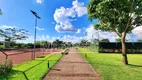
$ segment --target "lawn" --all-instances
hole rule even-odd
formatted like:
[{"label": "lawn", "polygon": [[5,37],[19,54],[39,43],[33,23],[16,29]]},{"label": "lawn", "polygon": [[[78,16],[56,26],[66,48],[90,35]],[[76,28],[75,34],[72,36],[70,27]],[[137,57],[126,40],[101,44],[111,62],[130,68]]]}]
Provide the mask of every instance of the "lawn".
[{"label": "lawn", "polygon": [[[86,59],[92,66],[101,76],[104,80],[142,80],[142,54],[128,54],[128,57],[129,65],[127,65],[127,66],[122,63],[122,56],[121,54],[117,54],[101,53],[92,52],[86,49],[80,48],[79,49],[79,50],[82,56],[84,56],[84,58],[86,58]],[[85,56],[86,53],[86,57]]]},{"label": "lawn", "polygon": [[60,54],[56,54],[50,55],[52,54],[48,55],[43,58],[36,58],[35,60],[27,61],[29,62],[24,62],[20,64],[13,67],[12,71],[8,74],[4,75],[0,75],[0,80],[26,80],[26,79],[23,73],[21,72],[26,71],[25,73],[28,79],[31,80],[41,80],[42,78],[50,69],[48,69],[47,64],[49,60],[50,68],[54,66],[55,63],[60,59],[62,55]]}]

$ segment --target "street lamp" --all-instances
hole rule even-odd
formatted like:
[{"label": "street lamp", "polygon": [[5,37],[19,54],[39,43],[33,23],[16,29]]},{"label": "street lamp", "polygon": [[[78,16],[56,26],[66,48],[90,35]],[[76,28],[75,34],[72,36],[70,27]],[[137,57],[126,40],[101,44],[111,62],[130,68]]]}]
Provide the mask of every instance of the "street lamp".
[{"label": "street lamp", "polygon": [[31,10],[30,10],[35,17],[35,28],[34,41],[34,50],[33,59],[35,59],[35,54],[36,42],[36,31],[37,23],[37,19],[41,19],[37,14],[37,13]]}]

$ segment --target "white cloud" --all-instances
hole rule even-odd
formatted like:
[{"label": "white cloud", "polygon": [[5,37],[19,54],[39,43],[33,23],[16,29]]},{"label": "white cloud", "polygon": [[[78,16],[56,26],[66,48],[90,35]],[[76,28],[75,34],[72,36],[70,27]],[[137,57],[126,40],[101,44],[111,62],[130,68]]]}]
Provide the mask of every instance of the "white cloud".
[{"label": "white cloud", "polygon": [[42,28],[36,27],[37,30],[44,30],[44,28]]},{"label": "white cloud", "polygon": [[49,41],[50,39],[49,35],[40,35],[42,36],[37,36],[37,41]]},{"label": "white cloud", "polygon": [[87,14],[87,8],[85,7],[83,2],[81,3],[76,0],[72,2],[72,7],[68,8],[62,7],[56,9],[54,15],[54,19],[56,23],[55,27],[55,31],[56,30],[59,32],[77,32],[77,31],[76,27],[75,29],[72,23],[70,22],[78,20],[76,18],[76,17],[80,17],[86,14]]},{"label": "white cloud", "polygon": [[136,28],[131,32],[134,33],[130,35],[135,39],[135,41],[139,39],[142,39],[142,26],[140,26]]},{"label": "white cloud", "polygon": [[76,21],[78,19],[70,19],[70,21]]},{"label": "white cloud", "polygon": [[55,22],[52,22],[52,24],[55,24]]},{"label": "white cloud", "polygon": [[81,33],[81,29],[78,29],[76,33],[78,34]]},{"label": "white cloud", "polygon": [[116,37],[117,37],[115,33],[113,32],[103,32],[99,30],[99,31],[94,29],[93,25],[89,25],[86,29],[86,33],[87,33],[85,37],[83,38],[90,41],[94,39],[99,39],[100,40],[104,39],[108,39],[112,42],[114,42]]},{"label": "white cloud", "polygon": [[136,34],[142,34],[142,26],[138,26],[140,27],[136,27],[132,32]]},{"label": "white cloud", "polygon": [[68,42],[77,43],[81,41],[81,37],[73,36],[69,35],[65,35],[59,40],[65,41],[63,42]]},{"label": "white cloud", "polygon": [[[37,37],[37,41],[41,41],[45,40],[43,41],[48,41],[52,42],[56,40],[57,39],[67,42],[70,42],[75,43],[79,42],[83,39],[91,41],[94,39],[98,39],[98,34],[99,32],[99,38],[100,40],[106,38],[110,40],[111,42],[115,42],[115,39],[118,38],[119,38],[116,33],[112,32],[104,32],[100,31],[98,32],[98,31],[94,29],[93,25],[89,25],[85,30],[86,34],[85,36],[80,37],[73,35],[62,35],[62,37],[58,37],[52,36],[52,37],[48,35],[38,35]],[[142,26],[136,28],[131,32],[134,34],[127,34],[126,40],[127,39],[131,41],[137,41],[138,39],[142,39],[142,34],[141,36],[142,32]],[[34,36],[30,36],[29,34],[29,38],[25,39],[27,40],[21,40],[17,42],[32,43],[34,42]],[[0,29],[8,28],[12,28],[16,26],[10,26],[2,25],[4,26],[0,26]],[[75,34],[77,34],[83,32],[83,29],[78,29]],[[20,33],[16,33],[19,34],[19,35],[23,33],[23,31],[21,31]],[[4,40],[2,38],[1,37],[0,41]]]},{"label": "white cloud", "polygon": [[[43,35],[39,36],[39,34],[36,39],[36,41],[51,41],[51,40],[49,36],[50,35]],[[34,43],[34,35],[33,37],[32,35],[27,38],[28,39],[22,40],[17,40],[17,42],[24,43]]]},{"label": "white cloud", "polygon": [[37,3],[42,4],[44,1],[45,0],[36,0]]},{"label": "white cloud", "polygon": [[0,25],[0,29],[11,28],[11,29],[16,28],[16,26],[12,26],[2,25],[1,27]]},{"label": "white cloud", "polygon": [[[115,32],[109,32],[103,31],[105,32],[95,30],[93,26],[94,25],[89,25],[88,28],[86,28],[87,35],[82,39],[86,39],[90,41],[95,38],[96,39],[98,39],[98,33],[99,35],[99,40],[105,39],[109,39],[111,43],[112,42],[115,42],[115,39],[120,37],[118,36],[117,35]],[[131,34],[127,34],[126,39],[132,41],[137,41],[138,39],[142,39],[142,34],[141,36],[142,32],[142,26],[140,26],[138,27],[131,31],[133,32]]]},{"label": "white cloud", "polygon": [[78,0],[74,0],[76,1],[73,1],[72,6],[73,4],[73,8],[74,8],[76,12],[79,17],[84,16],[82,15],[87,14],[87,8],[85,7],[83,2],[79,3]]}]

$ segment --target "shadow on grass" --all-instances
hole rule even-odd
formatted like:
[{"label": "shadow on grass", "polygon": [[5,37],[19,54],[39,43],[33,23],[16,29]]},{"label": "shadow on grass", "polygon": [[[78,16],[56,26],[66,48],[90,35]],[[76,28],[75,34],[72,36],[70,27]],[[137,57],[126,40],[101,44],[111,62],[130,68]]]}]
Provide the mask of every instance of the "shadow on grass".
[{"label": "shadow on grass", "polygon": [[[11,72],[4,74],[0,74],[0,80],[10,80],[14,78],[15,78],[17,77],[12,77],[17,74],[22,74],[21,71],[13,70]],[[23,78],[24,78],[24,77],[23,76]]]},{"label": "shadow on grass", "polygon": [[128,66],[133,67],[141,67],[142,69],[142,65],[138,65],[132,64],[128,64]]}]

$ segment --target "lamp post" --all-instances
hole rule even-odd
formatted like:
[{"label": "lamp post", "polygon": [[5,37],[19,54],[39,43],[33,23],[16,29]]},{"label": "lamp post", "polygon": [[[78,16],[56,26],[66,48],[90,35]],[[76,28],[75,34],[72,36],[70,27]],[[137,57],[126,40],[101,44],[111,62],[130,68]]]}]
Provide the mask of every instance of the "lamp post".
[{"label": "lamp post", "polygon": [[99,33],[100,31],[98,29],[97,33],[98,31],[98,53],[99,51],[100,40],[99,37],[100,39]]},{"label": "lamp post", "polygon": [[132,38],[130,39],[132,39],[132,43],[133,47],[132,46],[132,51],[134,54],[134,44],[133,33],[130,34],[132,34]]},{"label": "lamp post", "polygon": [[35,51],[36,45],[36,31],[37,23],[37,19],[41,19],[37,14],[37,13],[31,10],[30,10],[35,17],[35,27],[34,40],[34,50],[33,59],[35,59],[35,57],[36,49]]}]

